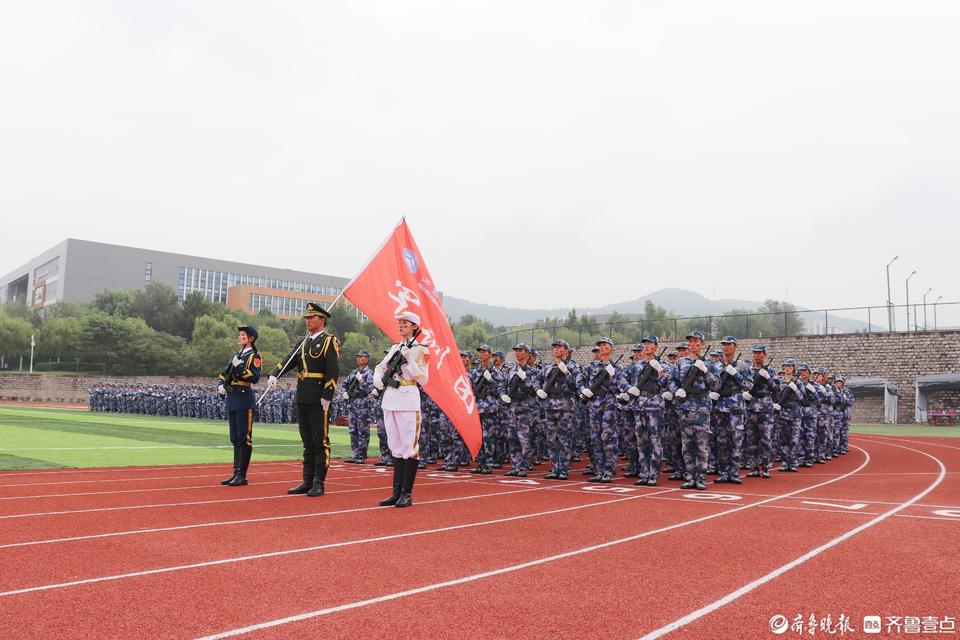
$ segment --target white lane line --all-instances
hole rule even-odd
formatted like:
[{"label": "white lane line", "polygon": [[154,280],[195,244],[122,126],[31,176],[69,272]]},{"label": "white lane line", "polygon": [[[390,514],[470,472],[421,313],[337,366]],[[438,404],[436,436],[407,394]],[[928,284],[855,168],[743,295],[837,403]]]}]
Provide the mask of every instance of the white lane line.
[{"label": "white lane line", "polygon": [[[154,504],[118,506],[56,511],[0,515],[0,520],[17,519],[21,518],[78,514],[98,512],[106,512],[132,510],[140,510],[158,508],[166,508],[203,505],[221,504],[280,499],[292,499],[302,497],[297,495],[284,494],[227,499]],[[372,491],[385,491],[386,487],[380,486],[373,487],[336,490],[336,494]],[[427,482],[416,486],[430,486],[450,484],[450,482]],[[335,484],[328,482],[324,484]],[[231,489],[222,489],[228,491]]]},{"label": "white lane line", "polygon": [[460,585],[533,567],[589,553],[656,535],[720,517],[739,512],[785,497],[794,495],[850,477],[868,465],[870,461],[869,452],[854,446],[866,456],[860,466],[844,475],[818,484],[796,490],[778,497],[730,509],[720,513],[712,514],[623,538],[581,548],[527,562],[394,593],[260,623],[203,637],[197,640],[218,640],[254,632],[265,629],[403,598],[423,593]]},{"label": "white lane line", "polygon": [[[146,445],[142,446],[124,445],[117,445],[115,446],[87,447],[32,447],[10,448],[0,448],[0,452],[27,451],[96,451],[119,450],[151,450],[174,449],[201,449],[205,450],[214,449],[233,449],[233,445]],[[286,447],[291,447],[302,448],[302,444],[261,444],[257,447],[269,448]]]},{"label": "white lane line", "polygon": [[923,455],[935,461],[940,469],[940,473],[934,482],[912,498],[847,532],[825,543],[717,600],[706,605],[672,622],[642,636],[639,640],[654,640],[691,623],[715,611],[766,584],[807,561],[889,518],[920,500],[931,492],[942,482],[946,475],[946,467],[938,458],[919,450],[890,443],[877,443],[896,447]]},{"label": "white lane line", "polygon": [[889,440],[894,440],[898,442],[908,442],[921,445],[960,450],[960,446],[956,446],[908,439],[898,436],[887,436],[876,434],[858,434],[860,438],[870,442],[875,442],[880,443],[880,440],[872,440],[869,438],[883,438]]},{"label": "white lane line", "polygon": [[[103,491],[70,493],[62,494],[48,494],[21,496],[10,496],[0,497],[0,500],[10,500],[39,499],[107,495],[112,495],[132,493],[142,493],[168,491],[181,491],[199,489],[215,489],[216,485],[207,484],[203,485],[133,489],[123,490]],[[285,480],[265,481],[258,481],[254,486],[278,484],[289,484],[295,481],[294,479],[283,479]]]},{"label": "white lane line", "polygon": [[[0,488],[7,487],[52,486],[59,485],[91,484],[118,482],[133,482],[163,480],[171,480],[190,479],[210,477],[222,477],[222,474],[210,474],[178,476],[142,477],[132,478],[122,478],[87,480],[29,483],[19,483],[0,485]],[[279,471],[262,471],[257,473],[263,475],[273,475],[281,473],[288,473],[287,469]]]},{"label": "white lane line", "polygon": [[[24,588],[0,593],[0,597],[4,597],[39,591],[45,591],[101,582],[207,567],[268,558],[278,557],[344,547],[441,533],[528,519],[638,499],[644,496],[629,496],[598,502],[489,520],[424,530],[359,539],[309,547],[279,551],[155,569],[80,580],[63,583]],[[543,490],[542,488],[524,490],[529,491]],[[667,489],[662,492],[676,491],[674,489]],[[385,509],[390,507],[376,507],[376,509]],[[417,504],[430,504],[423,501]],[[518,491],[513,493],[521,493],[525,491]]]},{"label": "white lane line", "polygon": [[[216,463],[195,463],[180,465],[141,466],[136,465],[114,468],[83,468],[61,467],[28,471],[0,471],[0,479],[19,476],[40,475],[50,475],[104,473],[124,473],[171,470],[204,470],[226,467],[226,461]],[[254,461],[251,465],[251,469],[257,469],[267,466],[289,465],[291,461],[283,460],[274,461]]]},{"label": "white lane line", "polygon": [[[375,506],[371,507],[361,507],[325,512],[316,512],[225,521],[220,521],[165,527],[121,531],[70,537],[10,543],[0,545],[0,549],[16,548],[79,541],[119,537],[146,534],[214,527],[302,519],[382,510],[384,507]],[[508,491],[423,501],[417,501],[420,505],[452,502],[551,489],[548,485],[513,491]],[[457,482],[437,483],[437,485],[448,486]],[[384,487],[377,488],[385,491]]]}]

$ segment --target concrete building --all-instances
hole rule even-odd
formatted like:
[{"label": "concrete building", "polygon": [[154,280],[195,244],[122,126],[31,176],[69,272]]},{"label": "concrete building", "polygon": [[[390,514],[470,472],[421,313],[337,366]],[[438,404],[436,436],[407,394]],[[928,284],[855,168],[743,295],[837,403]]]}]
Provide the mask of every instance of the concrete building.
[{"label": "concrete building", "polygon": [[341,277],[242,263],[73,239],[67,239],[5,275],[0,281],[0,300],[29,302],[36,310],[61,301],[79,303],[92,301],[95,295],[106,290],[125,290],[140,289],[154,282],[163,282],[175,290],[180,301],[193,292],[201,292],[206,299],[255,314],[261,309],[268,309],[281,318],[301,316],[307,301],[332,302],[350,280]]}]

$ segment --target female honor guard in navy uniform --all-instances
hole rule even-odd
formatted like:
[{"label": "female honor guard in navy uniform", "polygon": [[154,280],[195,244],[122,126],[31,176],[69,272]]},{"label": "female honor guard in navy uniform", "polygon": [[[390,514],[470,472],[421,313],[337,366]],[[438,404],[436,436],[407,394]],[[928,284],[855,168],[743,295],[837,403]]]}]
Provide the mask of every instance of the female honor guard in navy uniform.
[{"label": "female honor guard in navy uniform", "polygon": [[218,378],[219,382],[218,391],[225,399],[234,454],[233,475],[220,483],[229,486],[243,486],[248,484],[246,476],[252,453],[252,429],[256,398],[252,385],[259,381],[261,374],[261,358],[254,345],[259,333],[251,326],[240,326],[237,341],[239,349]]},{"label": "female honor guard in navy uniform", "polygon": [[412,490],[419,463],[419,441],[421,421],[419,384],[426,385],[428,380],[428,350],[414,341],[419,332],[420,317],[408,311],[397,316],[401,341],[391,347],[386,356],[374,370],[374,386],[381,391],[384,422],[389,447],[394,458],[393,492],[390,497],[380,502],[381,506],[407,507],[412,505]]},{"label": "female honor guard in navy uniform", "polygon": [[325,333],[326,323],[331,314],[313,302],[307,304],[304,318],[308,335],[277,366],[269,377],[268,385],[271,389],[276,386],[278,378],[288,371],[296,369],[298,380],[296,394],[298,424],[303,447],[303,481],[297,486],[288,490],[287,494],[306,494],[311,497],[324,496],[324,483],[329,463],[330,448],[328,411],[336,390],[340,344],[336,337]]}]

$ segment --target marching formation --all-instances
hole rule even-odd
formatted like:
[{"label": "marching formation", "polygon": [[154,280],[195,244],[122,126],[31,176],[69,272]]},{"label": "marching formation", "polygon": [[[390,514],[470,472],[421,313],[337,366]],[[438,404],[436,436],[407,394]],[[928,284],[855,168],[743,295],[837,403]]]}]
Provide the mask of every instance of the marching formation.
[{"label": "marching formation", "polygon": [[[92,411],[220,420],[227,419],[228,414],[223,396],[218,393],[217,384],[202,385],[182,384],[133,384],[106,384],[93,387],[89,390],[88,407]],[[284,424],[297,422],[295,395],[293,390],[277,389],[262,401],[255,412],[257,422]]]}]

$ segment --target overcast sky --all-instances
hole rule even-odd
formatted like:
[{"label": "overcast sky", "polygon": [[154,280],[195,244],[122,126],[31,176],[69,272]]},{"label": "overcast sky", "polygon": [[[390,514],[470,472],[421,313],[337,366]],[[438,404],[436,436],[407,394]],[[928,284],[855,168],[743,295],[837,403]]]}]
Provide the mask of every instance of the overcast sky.
[{"label": "overcast sky", "polygon": [[439,285],[446,293],[485,303],[525,307],[595,306],[669,287],[689,288],[711,297],[789,300],[810,308],[884,303],[884,266],[893,256],[894,301],[903,303],[905,275],[917,268],[910,290],[958,301],[956,250],[960,229],[960,2],[892,2],[749,2],[359,1],[327,2],[29,2],[0,6],[0,204],[4,242],[2,274],[68,236],[351,277],[404,214]]}]

